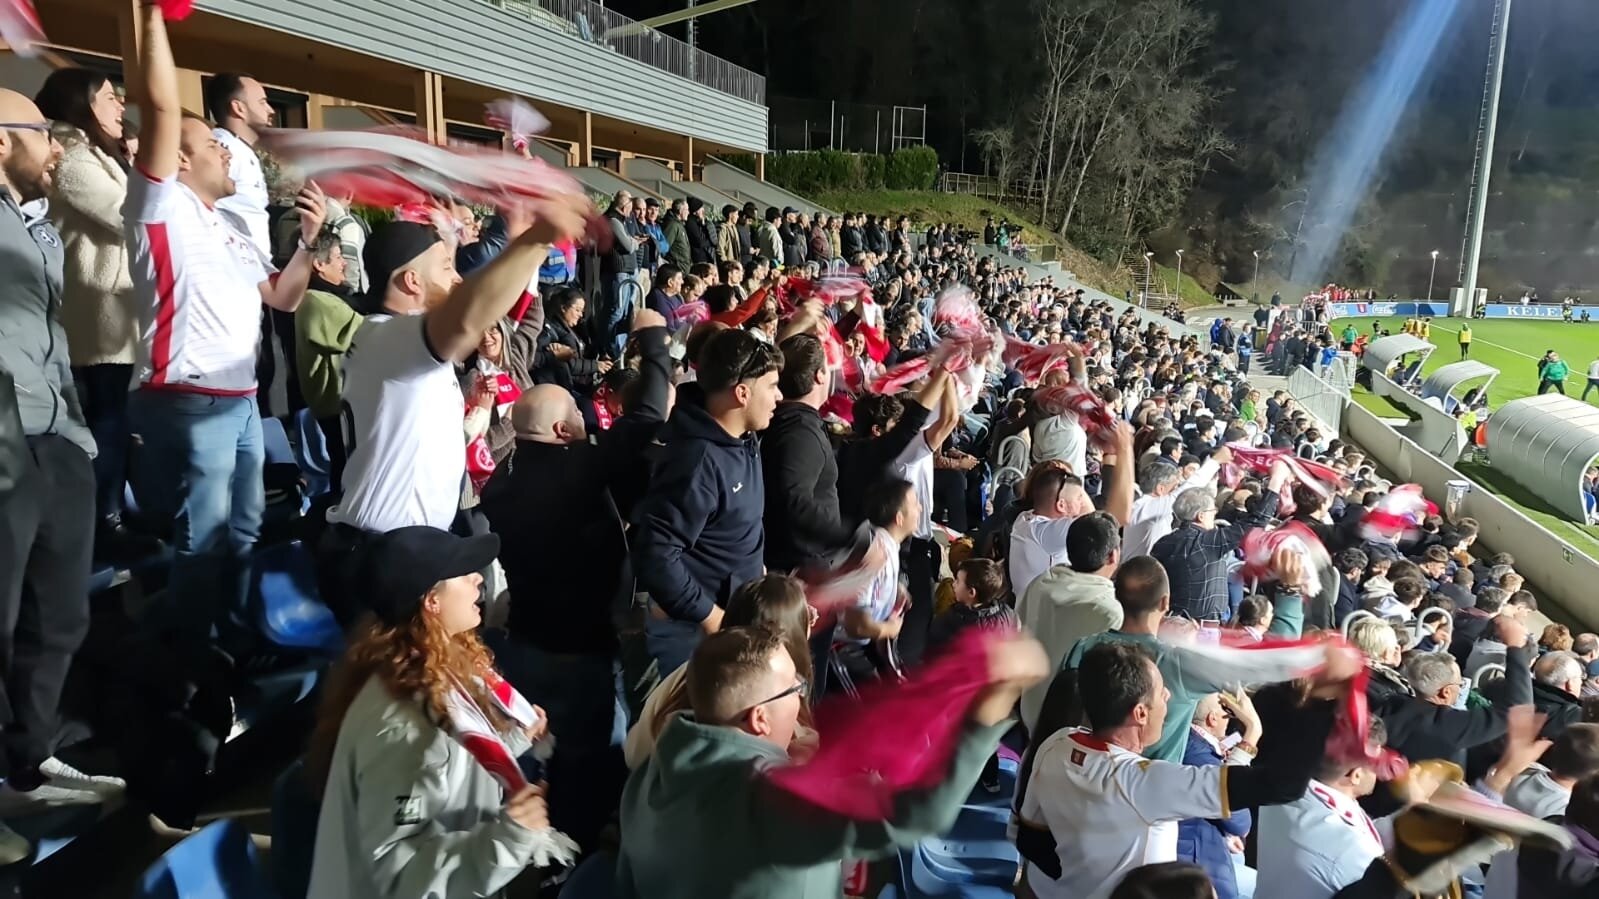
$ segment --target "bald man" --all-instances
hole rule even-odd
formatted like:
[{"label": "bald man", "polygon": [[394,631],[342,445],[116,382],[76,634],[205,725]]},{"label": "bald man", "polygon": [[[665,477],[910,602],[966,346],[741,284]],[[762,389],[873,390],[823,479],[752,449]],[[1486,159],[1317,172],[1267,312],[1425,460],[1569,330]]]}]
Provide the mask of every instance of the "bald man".
[{"label": "bald man", "polygon": [[[120,780],[87,776],[51,757],[62,687],[73,656],[89,628],[88,596],[95,513],[92,457],[97,450],[79,404],[70,371],[66,336],[59,321],[64,262],[61,236],[40,210],[62,150],[35,104],[18,93],[0,89],[0,178],[0,340],[0,415],[22,426],[0,427],[0,629],[0,716],[8,773],[0,792],[0,818],[62,804],[92,803],[123,788]],[[27,841],[0,826],[0,865],[16,861],[28,855]]]},{"label": "bald man", "polygon": [[670,409],[669,334],[661,314],[643,308],[634,315],[632,336],[642,360],[640,378],[624,393],[624,410],[608,430],[589,436],[573,395],[559,385],[539,385],[523,393],[511,411],[517,439],[505,489],[484,497],[482,509],[501,538],[503,565],[510,593],[509,638],[494,646],[498,665],[517,688],[539,699],[549,714],[552,731],[560,734],[554,762],[573,789],[550,799],[551,822],[585,846],[603,828],[608,811],[615,807],[626,772],[618,743],[611,741],[619,702],[616,686],[618,640],[613,620],[614,596],[632,597],[632,580],[624,575],[628,552],[624,529],[634,498],[642,490],[630,481],[649,468],[643,456]]}]

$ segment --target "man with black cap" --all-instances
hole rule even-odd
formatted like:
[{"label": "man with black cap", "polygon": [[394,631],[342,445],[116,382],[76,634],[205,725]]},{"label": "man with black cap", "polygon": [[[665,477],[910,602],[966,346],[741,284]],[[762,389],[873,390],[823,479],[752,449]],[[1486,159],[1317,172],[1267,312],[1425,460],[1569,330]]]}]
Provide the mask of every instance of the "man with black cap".
[{"label": "man with black cap", "polygon": [[684,200],[680,199],[673,202],[670,212],[663,221],[663,232],[669,244],[665,259],[681,271],[687,272],[693,262],[686,225],[688,217],[688,203]]},{"label": "man with black cap", "polygon": [[345,428],[351,439],[341,502],[326,515],[330,526],[321,540],[319,566],[324,600],[346,620],[358,608],[359,596],[349,577],[369,536],[419,524],[449,530],[456,518],[467,456],[462,431],[463,399],[454,366],[475,352],[486,330],[495,326],[523,296],[554,241],[581,235],[589,207],[585,198],[571,197],[547,202],[536,220],[520,209],[503,212],[510,241],[505,251],[464,282],[454,269],[453,255],[433,226],[394,221],[375,232],[365,248],[370,290],[367,300],[369,315],[356,334],[345,359]]},{"label": "man with black cap", "polygon": [[704,201],[695,196],[686,201],[689,215],[686,225],[692,263],[714,264],[716,260],[716,243],[707,220]]}]

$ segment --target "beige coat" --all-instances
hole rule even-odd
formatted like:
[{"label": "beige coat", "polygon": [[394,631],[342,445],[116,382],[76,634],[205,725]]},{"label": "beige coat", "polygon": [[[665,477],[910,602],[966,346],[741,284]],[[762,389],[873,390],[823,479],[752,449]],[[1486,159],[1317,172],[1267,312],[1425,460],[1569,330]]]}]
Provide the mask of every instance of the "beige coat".
[{"label": "beige coat", "polygon": [[133,364],[139,332],[121,213],[127,192],[127,175],[109,155],[93,146],[80,131],[64,138],[65,150],[55,172],[49,212],[64,240],[65,266],[61,319],[68,338],[71,365],[82,366],[110,363]]}]

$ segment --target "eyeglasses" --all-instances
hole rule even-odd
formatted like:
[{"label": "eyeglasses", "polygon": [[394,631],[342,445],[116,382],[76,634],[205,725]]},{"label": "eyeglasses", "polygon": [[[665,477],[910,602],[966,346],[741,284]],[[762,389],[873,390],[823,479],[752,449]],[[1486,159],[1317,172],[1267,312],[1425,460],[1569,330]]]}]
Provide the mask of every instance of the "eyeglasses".
[{"label": "eyeglasses", "polygon": [[42,122],[20,123],[0,123],[0,130],[14,130],[29,131],[47,134],[52,130],[53,123],[47,121]]},{"label": "eyeglasses", "polygon": [[742,710],[730,720],[737,721],[755,709],[797,694],[804,694],[808,689],[809,685],[807,679],[799,677],[794,685],[775,695],[752,705]]}]

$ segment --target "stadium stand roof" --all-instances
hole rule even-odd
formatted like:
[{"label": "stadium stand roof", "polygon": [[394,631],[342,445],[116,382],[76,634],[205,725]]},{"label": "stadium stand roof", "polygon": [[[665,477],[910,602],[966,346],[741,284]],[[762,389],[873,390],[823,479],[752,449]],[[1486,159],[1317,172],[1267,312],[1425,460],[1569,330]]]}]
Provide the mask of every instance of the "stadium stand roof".
[{"label": "stadium stand roof", "polygon": [[1583,473],[1599,453],[1599,409],[1577,399],[1551,393],[1510,401],[1494,413],[1488,424],[1488,446],[1490,458],[1507,476],[1574,521],[1584,521],[1586,511],[1580,485]]}]

